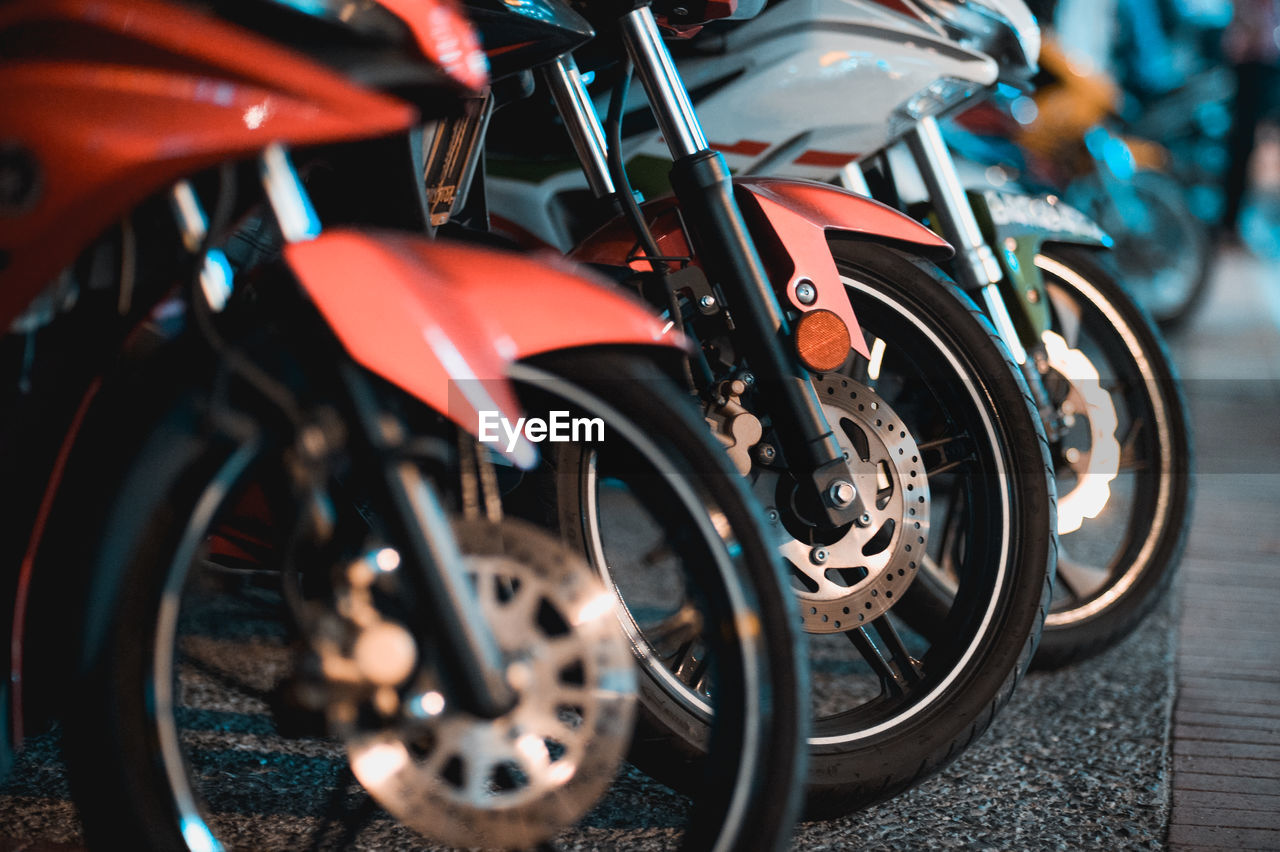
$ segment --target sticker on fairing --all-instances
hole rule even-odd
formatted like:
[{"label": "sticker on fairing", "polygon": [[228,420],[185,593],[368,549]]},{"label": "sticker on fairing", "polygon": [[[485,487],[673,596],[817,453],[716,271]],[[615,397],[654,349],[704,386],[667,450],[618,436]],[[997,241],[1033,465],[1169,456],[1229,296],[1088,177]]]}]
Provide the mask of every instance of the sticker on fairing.
[{"label": "sticker on fairing", "polygon": [[984,190],[983,194],[993,223],[997,227],[1013,225],[1062,234],[1069,234],[1107,245],[1111,243],[1109,236],[1088,217],[1055,196],[1031,196],[1005,193],[994,190]]}]

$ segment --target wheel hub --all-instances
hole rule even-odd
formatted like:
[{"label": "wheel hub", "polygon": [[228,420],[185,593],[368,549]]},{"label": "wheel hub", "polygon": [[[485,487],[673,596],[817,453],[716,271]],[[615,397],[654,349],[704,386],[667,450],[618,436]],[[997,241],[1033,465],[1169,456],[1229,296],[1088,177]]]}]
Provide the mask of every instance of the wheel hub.
[{"label": "wheel hub", "polygon": [[496,719],[477,718],[450,705],[427,672],[400,688],[399,710],[389,724],[354,730],[346,737],[353,774],[388,812],[414,829],[452,846],[522,848],[539,844],[580,819],[609,785],[626,751],[631,732],[637,686],[631,652],[615,615],[614,599],[580,557],[540,530],[509,518],[499,523],[468,521],[455,527],[480,603],[479,617],[490,625],[503,656],[507,679],[518,695],[514,707]]},{"label": "wheel hub", "polygon": [[809,525],[781,491],[785,478],[767,469],[759,474],[753,488],[770,509],[771,523],[783,541],[778,549],[789,564],[801,605],[804,630],[815,633],[843,632],[873,620],[893,606],[911,584],[926,549],[929,520],[929,488],[920,452],[906,425],[875,392],[854,380],[830,375],[814,379],[827,418],[855,473],[855,484],[866,506],[866,514],[853,524],[835,531],[836,541]]}]

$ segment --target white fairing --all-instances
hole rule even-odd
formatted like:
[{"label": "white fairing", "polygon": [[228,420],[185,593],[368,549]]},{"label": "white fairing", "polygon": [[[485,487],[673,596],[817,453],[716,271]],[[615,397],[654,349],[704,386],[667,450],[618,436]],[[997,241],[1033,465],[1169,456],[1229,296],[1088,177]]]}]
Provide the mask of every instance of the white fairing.
[{"label": "white fairing", "polygon": [[[788,0],[724,36],[724,51],[710,56],[678,59],[677,65],[688,89],[693,92],[737,72],[739,76],[694,103],[711,145],[721,150],[735,172],[759,171],[828,179],[840,168],[840,155],[849,161],[886,147],[904,122],[896,117],[908,102],[937,81],[948,80],[972,91],[991,85],[997,78],[997,66],[988,56],[958,47],[922,22],[861,0]],[[626,155],[669,156],[656,132],[628,142]]]},{"label": "white fairing", "polygon": [[[733,172],[829,180],[847,163],[888,148],[911,125],[902,110],[915,97],[940,81],[955,81],[955,86],[976,91],[994,85],[1000,72],[991,56],[961,47],[925,21],[894,12],[869,0],[788,0],[721,36],[717,48],[702,56],[678,56],[677,66],[711,146],[721,151]],[[557,211],[559,193],[587,186],[580,171],[575,170],[535,184],[489,176],[491,207],[551,244],[567,250],[572,242]],[[1018,27],[1021,43],[1038,53],[1039,31],[1023,0],[981,0]],[[656,129],[624,140],[624,158],[629,162],[640,154],[669,162],[670,154]],[[640,86],[632,86],[627,112],[648,109]],[[600,92],[596,106],[600,116],[606,113],[608,92]]]}]

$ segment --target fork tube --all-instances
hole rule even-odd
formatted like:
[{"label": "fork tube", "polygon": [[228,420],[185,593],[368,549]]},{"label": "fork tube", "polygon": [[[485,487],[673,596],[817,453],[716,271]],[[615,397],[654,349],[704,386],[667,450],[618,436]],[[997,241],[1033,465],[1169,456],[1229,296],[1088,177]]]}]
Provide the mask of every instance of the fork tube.
[{"label": "fork tube", "polygon": [[838,506],[832,496],[836,484],[853,483],[846,461],[822,410],[817,394],[789,344],[789,327],[736,200],[727,164],[719,153],[708,149],[707,140],[648,6],[631,11],[619,21],[622,38],[646,92],[653,114],[675,161],[669,178],[690,226],[697,252],[712,280],[721,287],[733,312],[735,346],[745,355],[767,400],[784,451],[800,482],[809,481],[828,520],[832,525],[848,524],[864,512],[861,494],[849,506]]},{"label": "fork tube", "polygon": [[401,591],[410,614],[407,625],[422,649],[438,643],[443,652],[440,664],[460,693],[464,708],[484,718],[498,718],[515,704],[515,694],[506,680],[501,650],[489,623],[477,615],[481,608],[442,503],[416,464],[397,457],[403,437],[398,423],[384,416],[366,377],[351,364],[342,364],[339,371],[356,415],[358,430],[354,435],[377,461],[375,473],[392,510],[386,519],[409,558],[402,569],[405,584]]},{"label": "fork tube", "polygon": [[615,187],[608,168],[607,147],[602,126],[572,56],[566,54],[551,64],[543,67],[540,72],[550,91],[576,151],[592,192],[600,199],[614,195]]},{"label": "fork tube", "polygon": [[641,79],[659,127],[673,156],[676,160],[706,151],[708,147],[706,138],[672,58],[661,37],[650,9],[646,6],[628,13],[621,21],[621,33],[627,50],[640,74]]},{"label": "fork tube", "polygon": [[1026,364],[1027,355],[998,286],[1004,275],[999,263],[985,239],[962,184],[950,152],[933,117],[928,117],[916,123],[906,136],[906,140],[928,189],[944,236],[957,250],[957,274],[966,289],[980,291],[984,308],[1018,364]]}]

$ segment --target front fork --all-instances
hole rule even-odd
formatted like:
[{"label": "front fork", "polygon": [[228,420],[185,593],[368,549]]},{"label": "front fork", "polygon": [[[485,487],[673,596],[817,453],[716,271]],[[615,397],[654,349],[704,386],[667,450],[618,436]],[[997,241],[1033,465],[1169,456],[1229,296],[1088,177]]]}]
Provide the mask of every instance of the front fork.
[{"label": "front fork", "polygon": [[[810,483],[832,527],[853,523],[866,510],[845,456],[827,421],[809,375],[786,343],[791,331],[734,196],[728,169],[721,154],[711,150],[650,10],[647,6],[630,11],[619,23],[623,41],[646,92],[650,106],[674,159],[670,178],[703,267],[734,308],[733,344],[746,358],[766,400],[786,456],[797,481]],[[544,73],[579,154],[590,185],[598,193],[615,188],[604,165],[603,138],[594,110],[578,108],[590,102],[570,58],[566,56]]]},{"label": "front fork", "polygon": [[[442,647],[441,664],[451,682],[459,689],[462,707],[484,718],[498,718],[515,703],[515,694],[506,680],[500,648],[487,622],[473,616],[480,608],[444,509],[416,465],[399,456],[402,438],[385,418],[366,379],[354,366],[343,364],[342,379],[357,416],[353,437],[362,444],[363,456],[376,460],[375,478],[392,510],[388,520],[410,559],[403,570],[410,631],[421,649],[435,643]],[[271,144],[260,157],[258,173],[285,243],[297,243],[319,235],[321,225],[284,148]],[[204,247],[209,223],[189,183],[181,182],[175,188],[170,199],[185,243],[192,251]],[[201,290],[217,311],[230,291],[230,268],[220,250],[206,251],[200,275]]]},{"label": "front fork", "polygon": [[928,117],[916,123],[906,136],[906,142],[926,185],[943,237],[954,246],[956,253],[956,275],[963,288],[980,296],[982,307],[1022,371],[1048,432],[1055,419],[1054,409],[1037,364],[1044,360],[1043,344],[1036,341],[1029,353],[1021,340],[999,285],[1004,280],[1004,271],[984,236],[962,184],[956,166],[935,119]]}]

